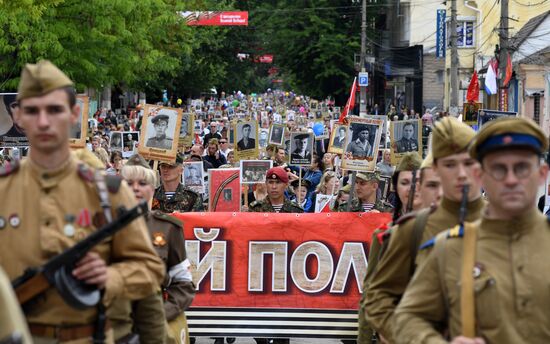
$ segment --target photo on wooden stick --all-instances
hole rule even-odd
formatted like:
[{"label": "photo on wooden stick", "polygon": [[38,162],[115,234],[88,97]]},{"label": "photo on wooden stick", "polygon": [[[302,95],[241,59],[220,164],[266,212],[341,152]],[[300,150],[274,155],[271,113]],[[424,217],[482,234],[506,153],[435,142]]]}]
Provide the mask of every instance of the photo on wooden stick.
[{"label": "photo on wooden stick", "polygon": [[164,107],[162,106],[145,104],[144,108],[144,112],[140,137],[139,153],[147,159],[152,160],[171,162],[175,161],[176,157],[182,114],[182,109]]},{"label": "photo on wooden stick", "polygon": [[390,124],[391,157],[391,161],[392,165],[397,165],[404,153],[416,151],[422,157],[422,146],[421,142],[422,138],[422,126],[420,118],[415,120],[393,121]]},{"label": "photo on wooden stick", "polygon": [[234,140],[235,156],[236,160],[241,160],[252,159],[257,158],[258,154],[258,138],[257,140],[258,126],[257,121],[250,120],[250,121],[237,122],[234,127]]},{"label": "photo on wooden stick", "polygon": [[204,193],[204,178],[203,161],[193,162],[185,162],[183,165],[184,170],[182,176],[182,181],[185,186],[198,193]]},{"label": "photo on wooden stick", "polygon": [[355,116],[348,117],[349,123],[347,137],[347,141],[342,158],[342,168],[354,171],[374,171],[376,166],[376,157],[378,156],[379,144],[383,126],[383,120],[370,118],[362,118]]},{"label": "photo on wooden stick", "polygon": [[272,124],[270,129],[269,138],[268,144],[272,144],[280,146],[282,146],[284,142],[284,137],[285,127],[284,125],[276,124]]},{"label": "photo on wooden stick", "polygon": [[463,103],[463,114],[462,121],[466,124],[470,126],[477,125],[478,123],[478,115],[482,105],[482,103],[475,102],[471,103],[470,102],[467,102]]},{"label": "photo on wooden stick", "polygon": [[332,132],[328,150],[331,153],[340,154],[344,154],[344,149],[347,144],[347,137],[348,129],[347,125],[339,124],[334,124]]},{"label": "photo on wooden stick", "polygon": [[289,149],[290,153],[290,165],[297,166],[311,166],[313,159],[313,148],[314,138],[313,133],[299,132],[292,132],[290,138],[290,145]]},{"label": "photo on wooden stick", "polygon": [[87,130],[88,126],[88,121],[89,97],[84,95],[77,95],[76,99],[76,103],[79,107],[79,116],[76,123],[70,127],[69,143],[71,148],[84,148],[86,145]]},{"label": "photo on wooden stick", "polygon": [[272,160],[240,160],[241,180],[241,184],[254,184],[265,183],[266,179],[266,175],[267,171],[271,168],[273,164]]},{"label": "photo on wooden stick", "polygon": [[122,132],[122,142],[123,148],[122,153],[124,158],[128,158],[133,155],[136,151],[138,146],[140,133],[136,131],[124,131],[126,132]]}]

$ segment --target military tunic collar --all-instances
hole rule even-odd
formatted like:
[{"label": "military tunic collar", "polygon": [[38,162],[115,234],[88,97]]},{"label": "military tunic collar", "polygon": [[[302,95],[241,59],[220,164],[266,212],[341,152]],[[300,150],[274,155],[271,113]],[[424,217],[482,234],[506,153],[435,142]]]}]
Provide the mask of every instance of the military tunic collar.
[{"label": "military tunic collar", "polygon": [[26,159],[26,164],[28,164],[30,173],[32,177],[36,179],[42,188],[51,188],[58,185],[68,174],[76,170],[77,163],[74,157],[71,154],[68,159],[58,167],[54,169],[46,169],[33,162],[31,158]]},{"label": "military tunic collar", "polygon": [[[466,220],[471,221],[477,219],[479,213],[484,206],[485,202],[481,196],[474,200],[467,203],[467,207]],[[440,206],[449,212],[455,214],[453,213],[459,214],[460,206],[460,202],[453,201],[443,196],[441,201]]]},{"label": "military tunic collar", "polygon": [[506,220],[498,219],[492,219],[487,217],[487,213],[484,214],[481,220],[480,228],[482,228],[484,232],[513,237],[520,236],[530,232],[542,223],[545,223],[546,219],[544,215],[536,208],[532,208],[523,214],[515,218]]}]

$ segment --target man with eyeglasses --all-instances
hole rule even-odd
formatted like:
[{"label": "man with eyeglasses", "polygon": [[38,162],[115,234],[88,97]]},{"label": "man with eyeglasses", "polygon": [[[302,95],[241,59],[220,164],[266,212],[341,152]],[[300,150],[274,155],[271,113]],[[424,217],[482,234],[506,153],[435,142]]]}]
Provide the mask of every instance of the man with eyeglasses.
[{"label": "man with eyeglasses", "polygon": [[[395,336],[398,343],[442,343],[449,339],[454,343],[550,343],[550,278],[547,265],[550,260],[550,222],[536,207],[538,188],[546,182],[549,167],[541,162],[541,154],[548,150],[548,141],[543,131],[531,120],[524,118],[507,117],[493,121],[483,126],[469,148],[470,155],[481,163],[481,168],[473,171],[473,178],[482,184],[489,202],[480,221],[441,233],[435,241],[434,248],[409,285],[395,313]],[[448,339],[441,333],[442,328],[448,328]]]},{"label": "man with eyeglasses", "polygon": [[228,153],[232,150],[229,148],[229,144],[227,139],[225,138],[223,138],[219,140],[219,151],[225,158],[227,161],[227,157]]}]

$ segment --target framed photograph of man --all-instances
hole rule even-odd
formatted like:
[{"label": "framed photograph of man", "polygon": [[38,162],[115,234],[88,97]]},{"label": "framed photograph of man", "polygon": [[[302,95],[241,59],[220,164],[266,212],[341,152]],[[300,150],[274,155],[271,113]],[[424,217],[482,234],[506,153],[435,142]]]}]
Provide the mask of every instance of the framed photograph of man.
[{"label": "framed photograph of man", "polygon": [[137,150],[137,148],[139,140],[140,133],[136,131],[124,131],[126,132],[122,132],[122,144],[123,148],[122,150],[122,154],[124,158],[128,158],[134,154]]},{"label": "framed photograph of man", "polygon": [[269,130],[268,128],[263,128],[259,129],[259,147],[264,149],[266,148],[268,144]]},{"label": "framed photograph of man", "polygon": [[317,100],[310,100],[309,105],[309,109],[313,111],[317,111],[319,107],[319,104]]},{"label": "framed photograph of man", "polygon": [[79,107],[79,116],[76,123],[71,126],[70,130],[69,143],[72,148],[85,148],[86,144],[88,121],[89,97],[84,95],[77,95],[76,99],[76,103]]},{"label": "framed photograph of man", "polygon": [[348,126],[340,124],[334,124],[333,128],[328,149],[328,152],[338,154],[343,154],[345,148],[347,144],[347,140]]},{"label": "framed photograph of man", "polygon": [[383,126],[383,120],[370,118],[362,118],[355,116],[348,117],[349,123],[346,143],[342,157],[342,168],[348,170],[370,172],[374,171],[376,166],[376,157],[378,156],[379,144]]},{"label": "framed photograph of man", "polygon": [[213,212],[239,212],[241,207],[241,195],[240,172],[240,168],[212,169],[208,170],[209,177],[208,178],[210,198],[208,211]]},{"label": "framed photograph of man", "polygon": [[234,139],[235,157],[237,161],[240,160],[252,159],[257,158],[258,154],[258,140],[257,136],[258,130],[258,126],[257,121],[250,120],[250,121],[237,122],[234,127],[235,132]]},{"label": "framed photograph of man", "polygon": [[146,104],[144,107],[144,112],[140,137],[139,152],[145,159],[171,162],[175,161],[178,145],[178,141],[180,130],[182,115],[182,109],[165,107],[161,105],[152,105]]},{"label": "framed photograph of man", "polygon": [[380,146],[383,148],[385,148],[385,144],[387,139],[386,134],[388,131],[388,117],[383,115],[367,115],[366,118],[370,118],[383,120],[384,123],[382,133],[381,132]]},{"label": "framed photograph of man", "polygon": [[281,146],[283,145],[284,141],[285,126],[280,124],[272,124],[270,128],[268,144],[272,144],[276,145]]},{"label": "framed photograph of man", "polygon": [[16,93],[0,93],[0,148],[19,147],[25,147],[29,145],[28,140],[22,128],[17,125],[13,119],[13,114],[16,104]]},{"label": "framed photograph of man", "polygon": [[122,151],[123,149],[122,136],[122,132],[118,131],[112,131],[110,134],[110,138],[109,143],[110,141],[110,147],[111,151],[115,150],[118,151]]},{"label": "framed photograph of man", "polygon": [[391,159],[392,165],[397,165],[404,153],[416,151],[422,157],[422,146],[421,142],[422,136],[422,130],[421,119],[415,120],[393,121],[390,124]]},{"label": "framed photograph of man", "polygon": [[482,103],[475,102],[471,103],[469,102],[465,102],[467,103],[463,103],[463,115],[462,119],[464,123],[470,126],[472,126],[478,124],[478,115],[480,108],[481,110]]},{"label": "framed photograph of man", "polygon": [[202,160],[197,162],[187,162],[183,164],[184,170],[182,176],[182,183],[187,187],[196,192],[200,193],[204,193],[204,175],[203,164]]},{"label": "framed photograph of man", "polygon": [[271,160],[240,160],[240,166],[241,174],[240,172],[241,180],[241,184],[256,184],[265,183],[266,179],[266,174],[268,170],[272,167],[273,161]]},{"label": "framed photograph of man", "polygon": [[313,151],[314,137],[313,133],[297,132],[292,132],[290,136],[290,145],[289,149],[290,153],[290,160],[289,164],[295,166],[310,166],[312,163],[313,155],[312,157]]},{"label": "framed photograph of man", "polygon": [[190,113],[183,113],[181,119],[179,134],[179,143],[185,146],[190,146],[192,142],[194,135],[193,136],[194,130],[194,116]]},{"label": "framed photograph of man", "polygon": [[482,109],[479,111],[478,122],[478,129],[480,128],[486,123],[501,117],[511,116],[512,117],[516,117],[518,113],[514,112],[501,111],[495,110]]}]

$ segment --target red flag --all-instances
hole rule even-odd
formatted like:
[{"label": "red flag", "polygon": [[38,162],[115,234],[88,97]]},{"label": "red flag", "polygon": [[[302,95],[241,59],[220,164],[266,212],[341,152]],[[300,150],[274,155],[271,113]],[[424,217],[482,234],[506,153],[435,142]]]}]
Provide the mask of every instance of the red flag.
[{"label": "red flag", "polygon": [[511,79],[513,71],[512,67],[512,63],[509,53],[507,56],[507,62],[504,80],[503,82],[503,86],[506,87]]},{"label": "red flag", "polygon": [[342,112],[339,119],[339,123],[344,123],[345,118],[347,117],[349,113],[353,108],[355,104],[355,99],[357,87],[357,81],[355,76],[350,92],[350,96]]},{"label": "red flag", "polygon": [[474,72],[467,90],[467,97],[466,95],[467,102],[471,102],[472,103],[478,101],[479,97],[479,82],[477,72],[475,69]]}]

